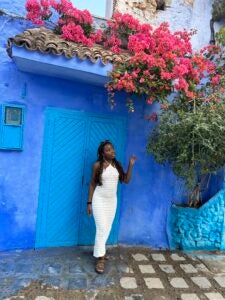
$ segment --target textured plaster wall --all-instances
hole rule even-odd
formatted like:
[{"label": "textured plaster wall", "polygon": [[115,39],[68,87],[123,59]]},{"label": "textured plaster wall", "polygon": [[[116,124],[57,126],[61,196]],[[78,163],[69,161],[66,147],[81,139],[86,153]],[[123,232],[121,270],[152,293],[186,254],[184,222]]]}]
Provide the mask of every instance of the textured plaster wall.
[{"label": "textured plaster wall", "polygon": [[[42,76],[32,75],[18,71],[14,63],[6,54],[6,44],[8,37],[13,36],[30,26],[26,21],[2,15],[0,19],[0,103],[13,103],[22,104],[26,107],[24,137],[24,148],[23,152],[0,150],[0,225],[1,229],[0,236],[0,250],[18,248],[34,248],[39,187],[40,167],[44,128],[44,112],[47,106],[71,109],[114,115],[114,114],[128,117],[128,128],[126,154],[126,164],[130,155],[135,153],[138,158],[134,171],[132,182],[127,186],[123,187],[119,236],[119,242],[129,244],[142,244],[157,248],[165,248],[169,246],[167,235],[167,220],[171,202],[181,200],[183,194],[175,177],[168,166],[160,166],[154,162],[154,159],[146,154],[145,146],[149,133],[152,129],[153,125],[144,120],[144,116],[151,111],[141,100],[136,102],[136,112],[132,114],[127,114],[123,95],[117,101],[118,105],[113,112],[109,109],[105,88],[96,87],[75,82]],[[23,13],[24,9],[20,0],[10,2],[6,1],[1,2],[0,7],[18,13]],[[213,185],[207,196],[213,195],[219,188],[221,180],[215,177]]]},{"label": "textured plaster wall", "polygon": [[214,250],[216,249],[225,250],[225,191],[223,190],[219,192],[208,202],[198,209],[182,208],[176,207],[172,207],[171,212],[171,218],[170,222],[171,230],[171,235],[170,244],[171,248],[177,248],[185,250],[196,250],[203,249]]}]

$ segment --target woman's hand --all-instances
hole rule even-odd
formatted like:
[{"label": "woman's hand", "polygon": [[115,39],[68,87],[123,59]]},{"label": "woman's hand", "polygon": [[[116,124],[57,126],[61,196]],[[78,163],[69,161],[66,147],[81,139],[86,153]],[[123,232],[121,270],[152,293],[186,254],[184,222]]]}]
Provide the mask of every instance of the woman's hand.
[{"label": "woman's hand", "polygon": [[92,213],[92,205],[90,204],[88,204],[87,209],[87,214],[90,216]]},{"label": "woman's hand", "polygon": [[135,155],[132,155],[130,158],[129,162],[132,167],[135,163],[136,161],[136,159],[137,159]]}]

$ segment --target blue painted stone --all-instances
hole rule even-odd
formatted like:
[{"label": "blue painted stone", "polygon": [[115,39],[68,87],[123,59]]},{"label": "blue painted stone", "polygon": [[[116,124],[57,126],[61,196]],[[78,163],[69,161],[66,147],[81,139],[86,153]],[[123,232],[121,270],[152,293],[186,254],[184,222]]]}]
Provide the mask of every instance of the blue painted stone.
[{"label": "blue painted stone", "polygon": [[85,275],[80,274],[76,276],[75,276],[71,279],[69,280],[68,289],[79,289],[86,288],[87,286],[87,279]]},{"label": "blue painted stone", "polygon": [[[174,245],[178,248],[183,247],[181,248],[185,250],[192,249],[222,249],[221,239],[225,233],[225,229],[223,228],[223,224],[225,215],[224,202],[224,190],[220,190],[210,201],[206,203],[199,209],[176,208],[174,206],[171,210],[170,223],[172,233],[170,235],[170,245]],[[220,200],[222,196],[223,200]]]},{"label": "blue painted stone", "polygon": [[224,219],[224,216],[219,216],[218,219],[219,222],[222,223]]},{"label": "blue painted stone", "polygon": [[17,264],[16,267],[16,272],[19,273],[28,273],[28,274],[33,272],[32,265],[30,264]]},{"label": "blue painted stone", "polygon": [[69,272],[72,273],[82,273],[84,270],[80,264],[76,264],[69,267]]},{"label": "blue painted stone", "polygon": [[196,246],[203,249],[207,246],[206,245],[205,241],[197,241],[196,245],[198,245]]},{"label": "blue painted stone", "polygon": [[1,291],[1,295],[2,299],[8,298],[10,296],[16,292],[14,290],[13,292],[6,288],[2,288]]},{"label": "blue painted stone", "polygon": [[42,273],[53,274],[55,275],[60,273],[61,271],[62,266],[59,264],[49,264],[45,265],[42,271],[44,272]]},{"label": "blue painted stone", "polygon": [[87,285],[91,288],[95,288],[96,286],[100,287],[109,286],[115,283],[114,279],[110,276],[102,275],[104,276],[100,275],[96,275],[98,276],[93,277],[95,278],[89,279],[89,284]]},{"label": "blue painted stone", "polygon": [[31,282],[31,279],[29,278],[17,278],[13,285],[14,285],[14,288],[18,290],[19,289],[29,286]]},{"label": "blue painted stone", "polygon": [[60,287],[61,282],[61,278],[57,277],[59,278],[55,277],[47,277],[41,276],[40,279],[41,282],[45,284],[49,284],[48,285]]},{"label": "blue painted stone", "polygon": [[10,263],[6,263],[0,264],[0,274],[13,272],[15,269],[15,263],[14,265],[11,261]]}]

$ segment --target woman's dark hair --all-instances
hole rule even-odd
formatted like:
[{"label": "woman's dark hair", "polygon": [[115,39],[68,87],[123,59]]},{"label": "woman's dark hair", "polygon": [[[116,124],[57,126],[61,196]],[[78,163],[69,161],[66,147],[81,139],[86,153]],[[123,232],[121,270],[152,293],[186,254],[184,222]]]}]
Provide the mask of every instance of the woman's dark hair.
[{"label": "woman's dark hair", "polygon": [[[104,147],[107,145],[111,145],[113,148],[113,144],[108,140],[104,140],[106,141],[102,141],[99,146],[97,152],[97,156],[98,156],[97,160],[99,163],[99,167],[96,173],[95,180],[96,184],[101,186],[102,184],[102,175],[103,171],[104,155],[103,157],[104,151]],[[113,165],[114,164],[119,173],[119,180],[121,183],[124,179],[124,172],[122,167],[120,163],[114,157],[113,161]]]}]

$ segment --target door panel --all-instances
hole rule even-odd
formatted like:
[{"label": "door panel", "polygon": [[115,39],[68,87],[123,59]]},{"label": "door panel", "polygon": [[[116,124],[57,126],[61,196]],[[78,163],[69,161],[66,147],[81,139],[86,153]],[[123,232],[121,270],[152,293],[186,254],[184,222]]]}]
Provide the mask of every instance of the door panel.
[{"label": "door panel", "polygon": [[84,154],[86,124],[85,119],[75,115],[63,116],[53,113],[48,120],[45,141],[44,152],[48,153],[44,156],[43,164],[45,169],[42,173],[40,195],[40,205],[38,210],[37,229],[37,247],[76,245],[78,242],[78,238],[80,205],[82,193],[82,181]]},{"label": "door panel", "polygon": [[[86,211],[86,204],[88,197],[88,189],[91,177],[92,171],[92,167],[97,158],[97,150],[99,145],[101,141],[108,139],[112,142],[115,147],[117,159],[121,161],[123,160],[125,138],[123,133],[125,128],[125,124],[124,120],[118,119],[112,119],[96,117],[91,117],[89,123],[89,133],[88,146],[86,150],[84,175],[85,177],[83,191],[80,225],[79,238],[79,245],[90,245],[94,243],[95,231],[95,226],[93,216],[91,217],[87,216]],[[115,218],[110,236],[108,240],[108,243],[112,244],[117,242],[117,235],[119,219],[119,206],[120,194],[118,191],[118,206],[117,213]]]}]

